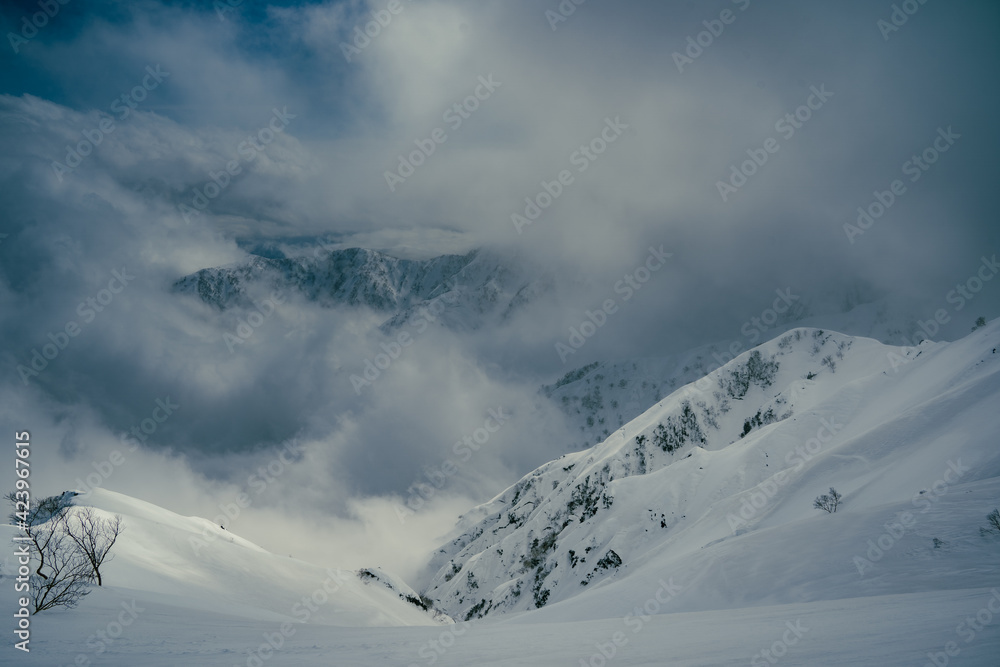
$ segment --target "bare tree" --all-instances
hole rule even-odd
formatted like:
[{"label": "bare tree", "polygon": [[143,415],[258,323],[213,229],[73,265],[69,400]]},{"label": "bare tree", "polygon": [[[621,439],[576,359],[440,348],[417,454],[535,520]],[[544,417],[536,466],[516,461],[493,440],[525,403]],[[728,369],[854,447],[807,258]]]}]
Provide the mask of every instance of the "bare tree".
[{"label": "bare tree", "polygon": [[25,524],[27,526],[39,525],[58,515],[66,512],[72,505],[71,501],[65,496],[52,496],[30,502],[21,499],[18,492],[13,491],[3,496],[13,508],[9,516],[10,524],[15,525]]},{"label": "bare tree", "polygon": [[989,527],[980,529],[981,534],[985,535],[991,533],[1000,533],[1000,509],[995,509],[987,515]]},{"label": "bare tree", "polygon": [[39,561],[39,566],[30,578],[31,595],[35,614],[59,606],[74,608],[82,598],[90,592],[90,585],[93,580],[93,567],[70,537],[67,528],[67,513],[63,512],[41,524],[33,526],[28,533],[31,539],[30,547]]},{"label": "bare tree", "polygon": [[115,515],[113,519],[102,519],[91,507],[83,507],[70,514],[66,522],[66,529],[69,537],[76,545],[92,568],[94,577],[98,586],[102,586],[102,578],[100,572],[100,568],[103,563],[110,560],[109,555],[111,549],[124,528],[121,515]]},{"label": "bare tree", "polygon": [[824,494],[817,497],[814,501],[814,508],[823,510],[829,513],[833,513],[836,512],[842,499],[842,495],[836,491],[833,487],[831,487],[828,494]]},{"label": "bare tree", "polygon": [[103,519],[92,507],[74,508],[68,495],[53,496],[29,503],[14,491],[5,496],[13,507],[10,518],[11,523],[21,528],[29,539],[28,544],[33,561],[37,564],[30,578],[31,596],[35,613],[61,606],[72,608],[88,593],[93,582],[101,583],[100,566],[110,560],[110,551],[123,529],[122,517],[116,514],[113,519]]},{"label": "bare tree", "polygon": [[10,523],[21,528],[31,540],[31,546],[38,563],[35,574],[43,579],[47,578],[43,571],[46,567],[45,559],[50,552],[49,545],[56,536],[56,532],[52,530],[41,528],[47,523],[54,520],[60,524],[71,506],[70,501],[64,496],[52,496],[31,502],[21,500],[16,492],[10,492],[5,497],[14,508],[9,516]]}]

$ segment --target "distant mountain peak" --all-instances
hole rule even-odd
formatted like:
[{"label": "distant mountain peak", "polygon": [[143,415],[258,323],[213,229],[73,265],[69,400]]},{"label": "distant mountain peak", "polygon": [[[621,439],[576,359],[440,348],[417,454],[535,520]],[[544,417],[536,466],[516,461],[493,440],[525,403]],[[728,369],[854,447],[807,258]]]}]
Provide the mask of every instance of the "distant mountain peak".
[{"label": "distant mountain peak", "polygon": [[398,258],[380,251],[362,248],[332,249],[318,248],[315,253],[279,258],[251,255],[244,261],[228,266],[203,269],[178,280],[171,286],[174,293],[193,295],[221,310],[237,307],[247,307],[273,290],[282,290],[324,307],[345,306],[366,307],[389,316],[381,328],[388,333],[413,319],[423,309],[431,305],[440,310],[438,319],[447,327],[460,330],[475,330],[488,323],[502,323],[554,286],[552,279],[530,272],[519,262],[494,251],[477,249],[463,255],[444,255],[424,260]]}]

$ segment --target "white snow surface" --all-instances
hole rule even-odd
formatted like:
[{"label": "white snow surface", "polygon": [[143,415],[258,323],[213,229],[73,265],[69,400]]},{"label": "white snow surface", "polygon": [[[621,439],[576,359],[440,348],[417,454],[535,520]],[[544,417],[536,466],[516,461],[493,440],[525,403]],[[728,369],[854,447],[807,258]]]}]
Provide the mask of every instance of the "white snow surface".
[{"label": "white snow surface", "polygon": [[677,389],[697,380],[742,352],[751,349],[759,341],[776,338],[795,328],[821,328],[855,336],[870,338],[892,345],[909,345],[916,339],[927,338],[916,327],[917,317],[887,299],[864,301],[862,295],[847,293],[838,307],[836,298],[832,295],[809,302],[797,300],[769,327],[758,319],[733,332],[729,340],[706,343],[685,351],[661,357],[594,362],[572,370],[554,382],[541,388],[541,393],[565,413],[576,436],[565,451],[576,451],[603,442],[616,430]]},{"label": "white snow surface", "polygon": [[[74,500],[124,517],[126,526],[101,586],[73,610],[50,611],[33,617],[30,655],[6,646],[3,664],[78,665],[802,665],[1000,665],[1000,534],[981,534],[988,513],[1000,505],[1000,320],[958,341],[907,349],[815,329],[796,329],[741,355],[697,385],[681,388],[610,435],[603,443],[542,466],[493,500],[467,513],[417,586],[458,624],[400,599],[415,592],[382,572],[369,583],[344,570],[335,591],[307,617],[295,606],[338,572],[267,552],[201,519],[183,517],[138,500],[100,489]],[[841,507],[833,515],[813,508],[813,499],[833,486],[844,495]],[[686,437],[674,436],[669,453],[657,444],[656,427],[670,420],[685,427]],[[4,615],[11,623],[14,560],[4,560]],[[141,611],[127,628],[116,625],[132,601]],[[190,541],[205,530],[216,537],[196,552]],[[2,527],[5,541],[16,531]]]}]

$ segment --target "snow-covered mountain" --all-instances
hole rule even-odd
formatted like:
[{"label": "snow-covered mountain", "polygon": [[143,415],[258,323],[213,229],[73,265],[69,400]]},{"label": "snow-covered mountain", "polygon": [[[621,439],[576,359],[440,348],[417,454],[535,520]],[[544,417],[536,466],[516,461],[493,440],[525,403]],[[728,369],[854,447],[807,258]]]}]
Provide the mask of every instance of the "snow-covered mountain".
[{"label": "snow-covered mountain", "polygon": [[444,255],[425,260],[396,258],[381,251],[359,248],[329,250],[293,257],[271,257],[253,256],[243,263],[225,267],[203,269],[176,281],[171,288],[176,293],[193,295],[222,310],[234,307],[249,307],[253,299],[260,299],[276,289],[324,306],[346,305],[367,307],[388,316],[382,328],[387,333],[403,325],[425,309],[431,309],[436,320],[455,330],[470,330],[504,321],[519,308],[532,301],[551,287],[551,279],[531,271],[492,252],[479,250],[463,255]]},{"label": "snow-covered mountain", "polygon": [[871,338],[890,345],[909,345],[918,333],[917,318],[886,299],[876,298],[860,287],[854,287],[839,298],[829,294],[822,300],[797,300],[771,327],[759,322],[749,322],[729,340],[710,343],[675,354],[659,357],[594,362],[571,371],[555,382],[541,387],[541,393],[552,401],[565,413],[573,431],[580,435],[568,450],[576,451],[604,441],[616,429],[620,428],[676,389],[701,378],[733,358],[733,349],[738,354],[764,338],[778,336],[794,328],[808,327],[829,329],[854,336]]},{"label": "snow-covered mountain", "polygon": [[221,309],[247,304],[249,294],[262,288],[267,291],[278,289],[290,290],[322,305],[363,305],[379,311],[397,311],[416,301],[428,298],[452,276],[473,259],[474,255],[444,255],[426,261],[396,258],[377,251],[359,248],[350,248],[291,258],[267,258],[253,255],[245,263],[219,268],[207,268],[180,279],[173,286],[174,292],[192,294]]},{"label": "snow-covered mountain", "polygon": [[555,290],[555,280],[551,273],[511,259],[491,250],[479,250],[470,254],[470,260],[465,264],[426,299],[410,304],[385,323],[381,329],[390,332],[421,316],[421,311],[430,308],[442,324],[455,331],[472,331],[487,325],[503,325],[521,309]]},{"label": "snow-covered mountain", "polygon": [[[789,664],[898,666],[924,664],[996,665],[1000,642],[993,610],[1000,601],[1000,532],[988,530],[987,514],[1000,505],[1000,411],[1000,319],[954,343],[927,343],[914,350],[816,329],[796,329],[743,354],[707,377],[671,393],[597,446],[550,462],[465,516],[420,583],[424,596],[384,571],[327,569],[269,553],[204,519],[183,517],[138,500],[98,489],[75,502],[125,516],[126,527],[105,570],[107,580],[76,608],[32,616],[32,654],[41,664],[176,665],[350,664],[487,665],[616,664],[741,665]],[[844,498],[833,514],[813,508],[813,500],[833,486]],[[16,562],[6,557],[0,575],[14,577]],[[0,538],[8,540],[16,529],[4,525]]]},{"label": "snow-covered mountain", "polygon": [[[1000,426],[1000,320],[959,341],[903,348],[817,329],[795,329],[743,354],[700,380],[678,389],[590,449],[565,456],[535,470],[489,502],[469,512],[432,562],[424,593],[449,615],[462,620],[551,607],[555,618],[595,618],[628,614],[635,601],[647,598],[649,585],[666,572],[687,583],[663,607],[668,610],[720,609],[960,587],[1000,584],[995,545],[978,533],[1000,490],[1000,452],[995,445]],[[832,516],[814,508],[813,500],[832,486],[845,496],[842,509]],[[923,516],[926,510],[944,507],[944,494],[950,494],[948,513]],[[887,530],[890,548],[868,549]],[[962,573],[949,580],[939,574],[951,570]]]},{"label": "snow-covered mountain", "polygon": [[[480,249],[461,255],[443,255],[426,259],[399,258],[378,250],[319,246],[286,256],[280,248],[255,249],[263,253],[233,266],[202,269],[173,283],[174,293],[191,295],[219,309],[252,308],[254,300],[266,299],[275,289],[324,306],[368,307],[384,317],[378,329],[390,338],[409,323],[428,321],[457,332],[472,332],[490,326],[502,326],[535,301],[561,292],[555,276],[547,269],[496,250]],[[577,436],[566,444],[566,451],[575,451],[598,443],[675,389],[701,377],[732,357],[733,344],[739,351],[798,326],[824,328],[898,345],[912,341],[918,318],[861,283],[828,293],[807,296],[780,289],[792,296],[787,310],[733,329],[731,338],[661,357],[599,361],[573,370],[554,382],[541,387],[541,393],[562,409]]]}]

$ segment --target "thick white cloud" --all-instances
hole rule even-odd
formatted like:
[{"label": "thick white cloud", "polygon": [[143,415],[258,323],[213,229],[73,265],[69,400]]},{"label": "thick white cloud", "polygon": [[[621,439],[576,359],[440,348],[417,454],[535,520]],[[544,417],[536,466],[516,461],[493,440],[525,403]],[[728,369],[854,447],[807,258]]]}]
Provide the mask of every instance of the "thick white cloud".
[{"label": "thick white cloud", "polygon": [[[241,7],[221,20],[214,12],[152,2],[71,9],[16,56],[4,54],[0,101],[0,314],[4,424],[29,420],[52,443],[41,478],[58,491],[115,448],[120,433],[146,417],[157,399],[170,395],[184,406],[106,485],[187,513],[211,514],[286,442],[304,442],[304,458],[266,490],[236,532],[319,559],[333,534],[357,546],[336,552],[352,562],[383,555],[385,566],[407,567],[399,546],[417,539],[426,548],[460,508],[488,496],[560,451],[566,439],[560,420],[535,394],[537,386],[562,370],[551,348],[556,339],[661,244],[675,256],[649,288],[586,347],[587,359],[651,355],[731,336],[783,286],[805,295],[835,293],[859,282],[934,306],[1000,245],[993,204],[999,97],[989,86],[1000,58],[990,31],[998,12],[994,3],[929,4],[887,42],[875,25],[885,10],[863,2],[749,3],[681,74],[672,55],[731,3],[587,2],[553,32],[544,12],[558,3],[409,1],[349,63],[342,49],[384,4],[377,1]],[[508,328],[467,335],[430,334],[360,398],[346,376],[375,350],[378,315],[288,301],[233,354],[222,341],[240,317],[170,293],[172,281],[197,269],[242,261],[248,244],[267,241],[288,249],[326,236],[418,257],[494,245],[561,278],[559,294]],[[405,528],[386,529],[385,519],[418,481],[454,455],[452,446],[500,404],[516,415]],[[855,245],[848,243],[842,226],[901,174],[902,165],[950,125],[962,136]],[[17,371],[94,296],[123,267],[137,277],[26,387]],[[781,148],[725,203],[715,185],[772,136]],[[552,205],[519,235],[510,220],[565,169],[574,176]],[[384,176],[439,128],[448,138],[392,193]],[[234,160],[241,170],[189,225],[178,210]],[[792,137],[782,137],[774,125],[823,85],[834,93]],[[115,125],[61,181],[52,166],[111,118]],[[250,161],[244,142],[269,126],[276,110],[295,117]],[[607,119],[629,125],[594,161],[573,154],[607,132]],[[1000,290],[977,296],[975,315],[995,313]],[[112,104],[148,81],[126,118]],[[448,112],[479,91],[475,111]],[[170,73],[154,86],[147,75],[156,66]]]}]

